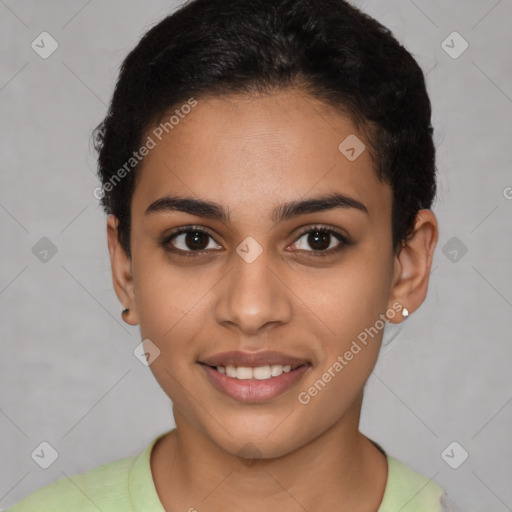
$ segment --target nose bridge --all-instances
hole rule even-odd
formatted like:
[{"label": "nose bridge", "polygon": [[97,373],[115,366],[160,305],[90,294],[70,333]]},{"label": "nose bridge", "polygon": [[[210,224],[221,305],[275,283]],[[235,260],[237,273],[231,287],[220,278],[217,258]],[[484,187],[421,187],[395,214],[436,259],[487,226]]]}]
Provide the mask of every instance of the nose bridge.
[{"label": "nose bridge", "polygon": [[248,333],[255,333],[265,325],[269,323],[286,323],[291,317],[291,305],[284,286],[271,270],[276,265],[272,264],[270,251],[262,246],[253,237],[247,237],[236,249],[232,256],[232,270],[228,273],[222,292],[216,305],[216,314],[218,323],[226,323],[235,324],[242,330]]}]

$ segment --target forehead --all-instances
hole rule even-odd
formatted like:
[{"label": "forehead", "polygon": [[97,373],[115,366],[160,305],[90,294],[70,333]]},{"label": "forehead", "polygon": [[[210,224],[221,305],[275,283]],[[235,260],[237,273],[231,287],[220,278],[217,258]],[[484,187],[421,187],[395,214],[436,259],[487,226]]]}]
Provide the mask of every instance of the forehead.
[{"label": "forehead", "polygon": [[[264,216],[274,206],[282,201],[337,191],[359,200],[367,206],[370,216],[377,218],[390,209],[391,193],[389,186],[378,181],[368,149],[349,118],[303,92],[296,90],[282,90],[259,96],[234,96],[198,98],[196,106],[166,125],[161,124],[146,133],[156,143],[144,158],[133,197],[132,208],[140,213],[152,202],[166,194],[201,198],[228,205],[232,212],[247,211],[250,204],[252,213],[258,211]],[[163,117],[162,124],[169,120],[172,113]]]}]

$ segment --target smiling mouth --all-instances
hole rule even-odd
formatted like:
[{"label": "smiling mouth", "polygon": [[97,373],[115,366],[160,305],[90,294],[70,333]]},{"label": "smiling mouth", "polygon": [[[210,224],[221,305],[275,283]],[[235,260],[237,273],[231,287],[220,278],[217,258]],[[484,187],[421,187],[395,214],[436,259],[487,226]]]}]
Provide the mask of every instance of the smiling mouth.
[{"label": "smiling mouth", "polygon": [[258,361],[259,365],[253,366],[236,366],[232,364],[219,365],[217,360],[214,365],[199,361],[199,366],[203,369],[206,376],[215,389],[225,395],[239,402],[251,403],[262,402],[276,398],[283,393],[298,384],[313,366],[308,362],[295,360],[293,365],[276,363],[272,364],[262,364]]},{"label": "smiling mouth", "polygon": [[255,352],[242,351],[238,350],[222,352],[211,355],[206,355],[197,361],[214,388],[225,395],[239,402],[259,402],[274,399],[297,384],[313,366],[310,361],[300,356],[296,356],[273,350],[262,350]]},{"label": "smiling mouth", "polygon": [[220,365],[216,366],[209,365],[205,363],[201,363],[211,368],[221,374],[239,380],[266,380],[278,377],[286,373],[292,372],[304,366],[309,366],[309,363],[296,364],[294,365],[270,364],[252,367],[250,366],[242,366],[228,365],[224,366]]}]

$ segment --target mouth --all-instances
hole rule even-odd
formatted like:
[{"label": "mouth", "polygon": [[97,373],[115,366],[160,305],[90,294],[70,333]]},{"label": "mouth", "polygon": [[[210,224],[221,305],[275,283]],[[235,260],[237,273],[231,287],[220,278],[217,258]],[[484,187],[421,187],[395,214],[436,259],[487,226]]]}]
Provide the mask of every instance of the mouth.
[{"label": "mouth", "polygon": [[237,401],[248,402],[259,402],[277,397],[297,383],[311,366],[309,361],[276,352],[265,351],[255,353],[233,352],[227,352],[210,357],[198,362],[204,370],[210,383],[220,392]]},{"label": "mouth", "polygon": [[248,380],[252,379],[259,380],[265,380],[278,377],[284,373],[288,373],[310,363],[305,363],[293,366],[290,364],[285,365],[279,364],[268,364],[254,367],[229,365],[223,366],[222,365],[214,366],[206,365],[223,375],[240,380]]}]

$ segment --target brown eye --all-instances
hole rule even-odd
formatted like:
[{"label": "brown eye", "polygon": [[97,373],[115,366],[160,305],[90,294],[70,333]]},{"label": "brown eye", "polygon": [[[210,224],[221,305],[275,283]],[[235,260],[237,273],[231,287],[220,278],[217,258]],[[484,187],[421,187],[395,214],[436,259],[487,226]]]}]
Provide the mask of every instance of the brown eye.
[{"label": "brown eye", "polygon": [[210,239],[213,241],[212,236],[204,230],[192,227],[188,227],[186,228],[182,228],[166,237],[162,244],[167,251],[178,253],[182,253],[187,256],[192,255],[191,253],[203,251],[209,249],[217,249],[218,247],[209,247]]},{"label": "brown eye", "polygon": [[[314,227],[305,230],[294,244],[295,248],[301,251],[309,252],[314,255],[321,256],[332,254],[341,250],[352,243],[347,237],[335,230],[323,227]],[[308,245],[312,250],[305,249]]]},{"label": "brown eye", "polygon": [[332,235],[326,231],[314,230],[316,231],[310,231],[307,238],[307,241],[310,247],[311,247],[315,250],[323,250],[328,249],[331,241]]},{"label": "brown eye", "polygon": [[192,231],[185,233],[183,233],[184,237],[183,241],[186,247],[192,250],[202,250],[206,248],[208,244],[208,236],[204,232],[196,231]]}]

